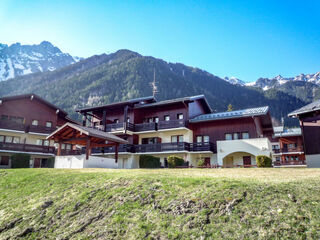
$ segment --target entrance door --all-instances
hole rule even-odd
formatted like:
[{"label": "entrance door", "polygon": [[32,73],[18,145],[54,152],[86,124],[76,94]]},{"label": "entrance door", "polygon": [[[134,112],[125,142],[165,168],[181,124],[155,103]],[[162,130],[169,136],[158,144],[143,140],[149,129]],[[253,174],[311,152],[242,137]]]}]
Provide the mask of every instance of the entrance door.
[{"label": "entrance door", "polygon": [[228,156],[230,157],[226,157],[225,162],[225,167],[230,168],[234,167],[233,162],[233,156]]},{"label": "entrance door", "polygon": [[243,156],[243,165],[249,165],[247,166],[251,165],[251,156]]},{"label": "entrance door", "polygon": [[41,159],[39,158],[35,158],[34,161],[33,167],[36,168],[40,168],[41,166]]},{"label": "entrance door", "polygon": [[210,157],[206,157],[204,160],[205,166],[210,166]]}]

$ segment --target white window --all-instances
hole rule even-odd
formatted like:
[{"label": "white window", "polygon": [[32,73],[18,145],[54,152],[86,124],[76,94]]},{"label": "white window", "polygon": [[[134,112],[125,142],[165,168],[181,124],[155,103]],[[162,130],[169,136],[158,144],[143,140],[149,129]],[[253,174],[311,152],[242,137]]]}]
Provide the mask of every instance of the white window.
[{"label": "white window", "polygon": [[170,121],[170,116],[169,115],[165,115],[164,118],[165,121]]},{"label": "white window", "polygon": [[171,136],[171,142],[177,142],[178,140],[177,136]]},{"label": "white window", "polygon": [[239,139],[239,133],[233,133],[233,139],[235,140]]},{"label": "white window", "polygon": [[203,136],[203,142],[209,142],[210,140],[209,136]]},{"label": "white window", "polygon": [[49,146],[50,145],[50,141],[48,140],[44,140],[43,145],[45,146]]},{"label": "white window", "polygon": [[158,123],[159,121],[159,117],[155,117],[154,120],[155,123]]},{"label": "white window", "polygon": [[0,142],[4,142],[4,138],[6,138],[2,135],[0,135]]},{"label": "white window", "polygon": [[64,145],[63,143],[61,146],[61,149],[65,149],[66,147],[65,143]]},{"label": "white window", "polygon": [[51,128],[52,126],[52,122],[48,121],[46,123],[46,127]]},{"label": "white window", "polygon": [[177,119],[179,119],[179,120],[183,119],[183,115],[184,114],[181,113],[177,114]]},{"label": "white window", "polygon": [[242,139],[249,139],[249,133],[247,132],[243,132],[242,135]]},{"label": "white window", "polygon": [[128,116],[127,118],[127,122],[129,123],[130,122],[130,118]]},{"label": "white window", "polygon": [[71,144],[66,144],[66,148],[67,150],[71,150]]},{"label": "white window", "polygon": [[43,140],[41,139],[37,139],[36,141],[36,145],[38,145],[42,146],[43,144]]},{"label": "white window", "polygon": [[33,120],[32,123],[33,126],[38,126],[38,120]]},{"label": "white window", "polygon": [[13,137],[11,136],[6,136],[5,141],[7,143],[12,143]]},{"label": "white window", "polygon": [[20,137],[13,137],[13,143],[18,143],[16,144],[20,143]]},{"label": "white window", "polygon": [[226,134],[225,135],[225,140],[232,140],[232,134],[228,133]]},{"label": "white window", "polygon": [[201,143],[202,141],[202,136],[197,136],[197,143]]}]

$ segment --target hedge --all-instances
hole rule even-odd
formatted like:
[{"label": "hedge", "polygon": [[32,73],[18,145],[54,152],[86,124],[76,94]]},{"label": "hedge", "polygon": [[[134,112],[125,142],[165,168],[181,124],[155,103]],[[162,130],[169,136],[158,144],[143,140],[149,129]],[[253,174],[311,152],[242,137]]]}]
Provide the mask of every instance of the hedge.
[{"label": "hedge", "polygon": [[30,160],[31,156],[29,154],[19,153],[17,154],[13,154],[11,157],[11,168],[29,168],[30,166]]},{"label": "hedge", "polygon": [[139,160],[139,164],[140,168],[160,168],[161,166],[160,159],[161,158],[150,155],[140,155]]},{"label": "hedge", "polygon": [[256,157],[256,161],[257,167],[262,167],[260,168],[267,167],[272,167],[272,159],[270,157],[263,155],[259,155]]},{"label": "hedge", "polygon": [[168,164],[170,168],[174,168],[178,166],[183,166],[184,164],[184,159],[180,157],[176,156],[169,156],[167,160],[168,162]]}]

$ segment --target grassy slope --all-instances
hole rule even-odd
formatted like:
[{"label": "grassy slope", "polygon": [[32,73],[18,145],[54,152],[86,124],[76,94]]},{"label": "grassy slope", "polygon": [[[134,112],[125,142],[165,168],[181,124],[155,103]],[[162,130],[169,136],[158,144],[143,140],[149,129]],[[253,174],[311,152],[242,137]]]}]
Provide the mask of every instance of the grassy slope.
[{"label": "grassy slope", "polygon": [[19,236],[23,238],[76,239],[180,239],[222,238],[235,239],[268,239],[272,238],[293,239],[320,239],[320,169],[233,169],[209,170],[201,169],[179,170],[100,170],[96,169],[76,170],[23,169],[19,170],[0,170],[0,239],[15,238]]}]

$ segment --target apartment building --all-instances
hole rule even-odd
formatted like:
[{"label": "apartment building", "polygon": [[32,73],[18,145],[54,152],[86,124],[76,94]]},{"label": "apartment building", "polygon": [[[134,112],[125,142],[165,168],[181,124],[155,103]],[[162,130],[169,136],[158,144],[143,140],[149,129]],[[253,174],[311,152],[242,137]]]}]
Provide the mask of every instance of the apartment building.
[{"label": "apartment building", "polygon": [[274,127],[274,136],[272,144],[273,156],[274,162],[274,166],[281,167],[296,166],[300,166],[304,167],[306,164],[303,143],[303,139],[302,132],[300,127],[296,128],[290,128],[286,129],[282,126]]},{"label": "apartment building", "polygon": [[301,130],[302,128],[302,133],[304,145],[304,150],[306,159],[307,167],[320,167],[320,100],[318,100],[292,112],[289,115],[289,117],[295,117],[299,119]]},{"label": "apartment building", "polygon": [[[53,141],[46,140],[46,137],[60,126],[67,122],[72,121],[68,117],[66,112],[34,94],[28,94],[24,95],[5,97],[0,98],[0,168],[11,168],[11,155],[17,153],[26,153],[31,155],[30,167],[47,167],[48,162],[48,158],[55,156],[55,149]],[[65,145],[61,147],[67,152],[73,147],[70,145]]]},{"label": "apartment building", "polygon": [[[195,96],[157,102],[154,97],[147,97],[77,110],[83,117],[83,125],[99,129],[99,130],[112,133],[128,141],[128,144],[119,145],[119,155],[118,168],[139,168],[139,154],[149,154],[160,157],[162,166],[168,167],[167,158],[171,155],[181,156],[189,166],[197,166],[200,159],[204,160],[207,165],[217,165],[226,167],[245,166],[251,166],[256,164],[255,159],[256,155],[264,155],[271,156],[272,150],[270,140],[273,134],[273,129],[270,114],[268,107],[253,108],[236,111],[214,113],[203,95]],[[107,158],[114,158],[115,147],[95,148],[91,153],[96,156],[101,156]]]}]

